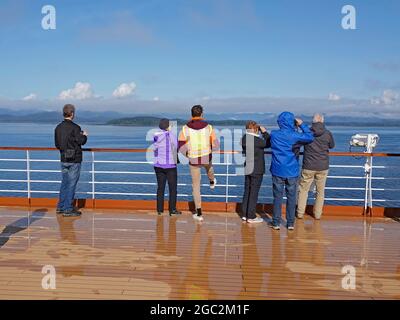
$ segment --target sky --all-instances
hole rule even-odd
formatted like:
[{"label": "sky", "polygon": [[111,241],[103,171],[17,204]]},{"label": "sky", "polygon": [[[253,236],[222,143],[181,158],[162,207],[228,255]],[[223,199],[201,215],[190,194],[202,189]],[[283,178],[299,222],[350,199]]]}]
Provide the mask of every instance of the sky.
[{"label": "sky", "polygon": [[[194,104],[202,103],[209,112],[275,112],[287,110],[299,113],[323,112],[327,113],[364,115],[374,113],[389,117],[400,116],[400,42],[398,36],[400,29],[400,0],[214,0],[46,0],[0,0],[0,108],[27,109],[37,108],[49,110],[57,109],[70,102],[85,110],[116,111],[135,113],[154,112],[185,112]],[[351,4],[356,10],[356,29],[345,30],[342,26],[342,7]],[[43,5],[52,5],[56,11],[56,30],[42,29]]]}]

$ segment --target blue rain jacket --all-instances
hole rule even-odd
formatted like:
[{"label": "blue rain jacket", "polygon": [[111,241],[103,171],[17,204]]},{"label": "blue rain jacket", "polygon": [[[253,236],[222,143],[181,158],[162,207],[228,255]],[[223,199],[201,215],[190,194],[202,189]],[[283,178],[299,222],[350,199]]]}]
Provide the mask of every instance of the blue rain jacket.
[{"label": "blue rain jacket", "polygon": [[270,170],[272,175],[284,178],[295,178],[300,175],[299,160],[296,154],[296,148],[299,148],[299,144],[306,144],[311,143],[314,139],[313,133],[308,126],[304,123],[300,126],[301,132],[297,132],[295,124],[295,118],[293,114],[289,112],[282,112],[279,116],[277,121],[280,129],[271,131],[271,140],[272,160]]}]

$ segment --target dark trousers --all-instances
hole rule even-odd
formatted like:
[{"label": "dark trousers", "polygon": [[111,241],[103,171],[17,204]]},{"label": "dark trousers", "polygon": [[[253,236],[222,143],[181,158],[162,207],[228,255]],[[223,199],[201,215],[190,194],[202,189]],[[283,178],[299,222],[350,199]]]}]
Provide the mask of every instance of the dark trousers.
[{"label": "dark trousers", "polygon": [[62,175],[62,182],[60,188],[59,196],[59,200],[57,208],[64,211],[73,210],[73,202],[75,197],[75,193],[77,185],[80,175],[81,167],[81,163],[61,163]]},{"label": "dark trousers", "polygon": [[176,209],[177,195],[177,169],[175,168],[165,169],[157,167],[154,167],[157,179],[157,185],[158,183],[157,192],[157,212],[163,212],[164,204],[164,196],[166,183],[168,180],[169,198],[169,211],[172,211]]},{"label": "dark trousers", "polygon": [[257,204],[259,191],[261,187],[263,178],[262,174],[258,175],[245,175],[245,179],[244,194],[242,204],[242,216],[248,219],[252,219],[256,218],[256,206]]},{"label": "dark trousers", "polygon": [[294,226],[295,220],[295,212],[297,200],[297,194],[298,178],[283,178],[274,176],[272,177],[273,187],[273,224],[279,226],[281,223],[281,215],[282,205],[284,193],[286,190],[286,198],[287,196],[286,205],[286,214],[287,226]]}]

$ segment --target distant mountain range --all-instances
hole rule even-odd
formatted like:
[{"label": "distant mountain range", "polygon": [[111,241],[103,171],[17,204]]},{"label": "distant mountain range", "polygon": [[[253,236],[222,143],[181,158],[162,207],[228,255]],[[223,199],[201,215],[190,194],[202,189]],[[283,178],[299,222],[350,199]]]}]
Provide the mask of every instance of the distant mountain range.
[{"label": "distant mountain range", "polygon": [[[179,125],[186,123],[189,116],[185,114],[180,114],[164,113],[160,115],[132,114],[127,114],[116,112],[99,112],[78,110],[77,115],[77,122],[85,124],[111,125],[118,126],[158,126],[159,118],[164,117],[177,120]],[[39,123],[56,124],[62,120],[62,113],[54,111],[15,110],[0,108],[0,122],[5,123]],[[277,114],[273,113],[215,113],[213,114],[207,114],[207,119],[215,125],[226,126],[243,126],[247,120],[254,120],[265,126],[276,125]],[[329,115],[326,119],[327,125],[338,126],[348,126],[363,127],[367,126],[400,127],[400,119],[392,118],[382,118],[378,116],[353,117],[345,116]],[[309,115],[299,115],[305,122],[311,122],[312,117]]]},{"label": "distant mountain range", "polygon": [[[156,127],[159,125],[160,117],[147,117],[132,117],[117,119],[112,120],[106,123],[107,125],[122,126],[147,126]],[[207,120],[212,124],[216,126],[242,126],[246,124],[246,120]],[[184,125],[188,121],[182,119],[170,118],[170,120],[175,121],[180,125]]]},{"label": "distant mountain range", "polygon": [[[0,122],[27,123],[58,123],[62,118],[62,113],[54,111],[46,111],[18,110],[0,109]],[[81,111],[77,111],[77,117],[79,118],[79,122],[85,123],[98,124],[104,124],[112,119],[123,117],[125,115],[117,112],[103,112]]]},{"label": "distant mountain range", "polygon": [[[340,118],[338,117],[325,122],[329,126],[334,126],[373,127],[400,127],[400,121],[398,120],[377,119],[373,120],[369,119],[364,119],[360,120],[355,118]],[[156,117],[142,117],[129,117],[111,120],[106,123],[106,125],[121,126],[150,126],[154,127],[158,126],[159,120],[162,118]],[[214,120],[210,117],[207,121],[216,126],[244,126],[247,120]],[[259,123],[265,126],[275,126],[277,123],[276,118],[259,120]],[[183,125],[188,121],[180,119],[171,118],[169,119],[177,121],[178,125]],[[312,120],[312,117],[308,116],[303,116],[302,119],[309,124]],[[254,118],[247,118],[249,119],[255,119]]]}]

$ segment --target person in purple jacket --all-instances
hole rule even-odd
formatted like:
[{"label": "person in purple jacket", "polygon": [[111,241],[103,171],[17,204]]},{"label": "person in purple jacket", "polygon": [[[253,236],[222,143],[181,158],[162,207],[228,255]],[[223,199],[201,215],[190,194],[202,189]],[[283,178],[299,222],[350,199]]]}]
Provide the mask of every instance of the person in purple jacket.
[{"label": "person in purple jacket", "polygon": [[160,131],[156,132],[153,139],[154,153],[154,169],[156,174],[158,187],[157,188],[157,209],[158,215],[162,215],[164,206],[164,196],[166,183],[168,180],[169,196],[169,215],[178,215],[182,213],[176,210],[177,194],[177,149],[178,143],[177,138],[170,130],[169,119],[161,119],[159,125]]}]

